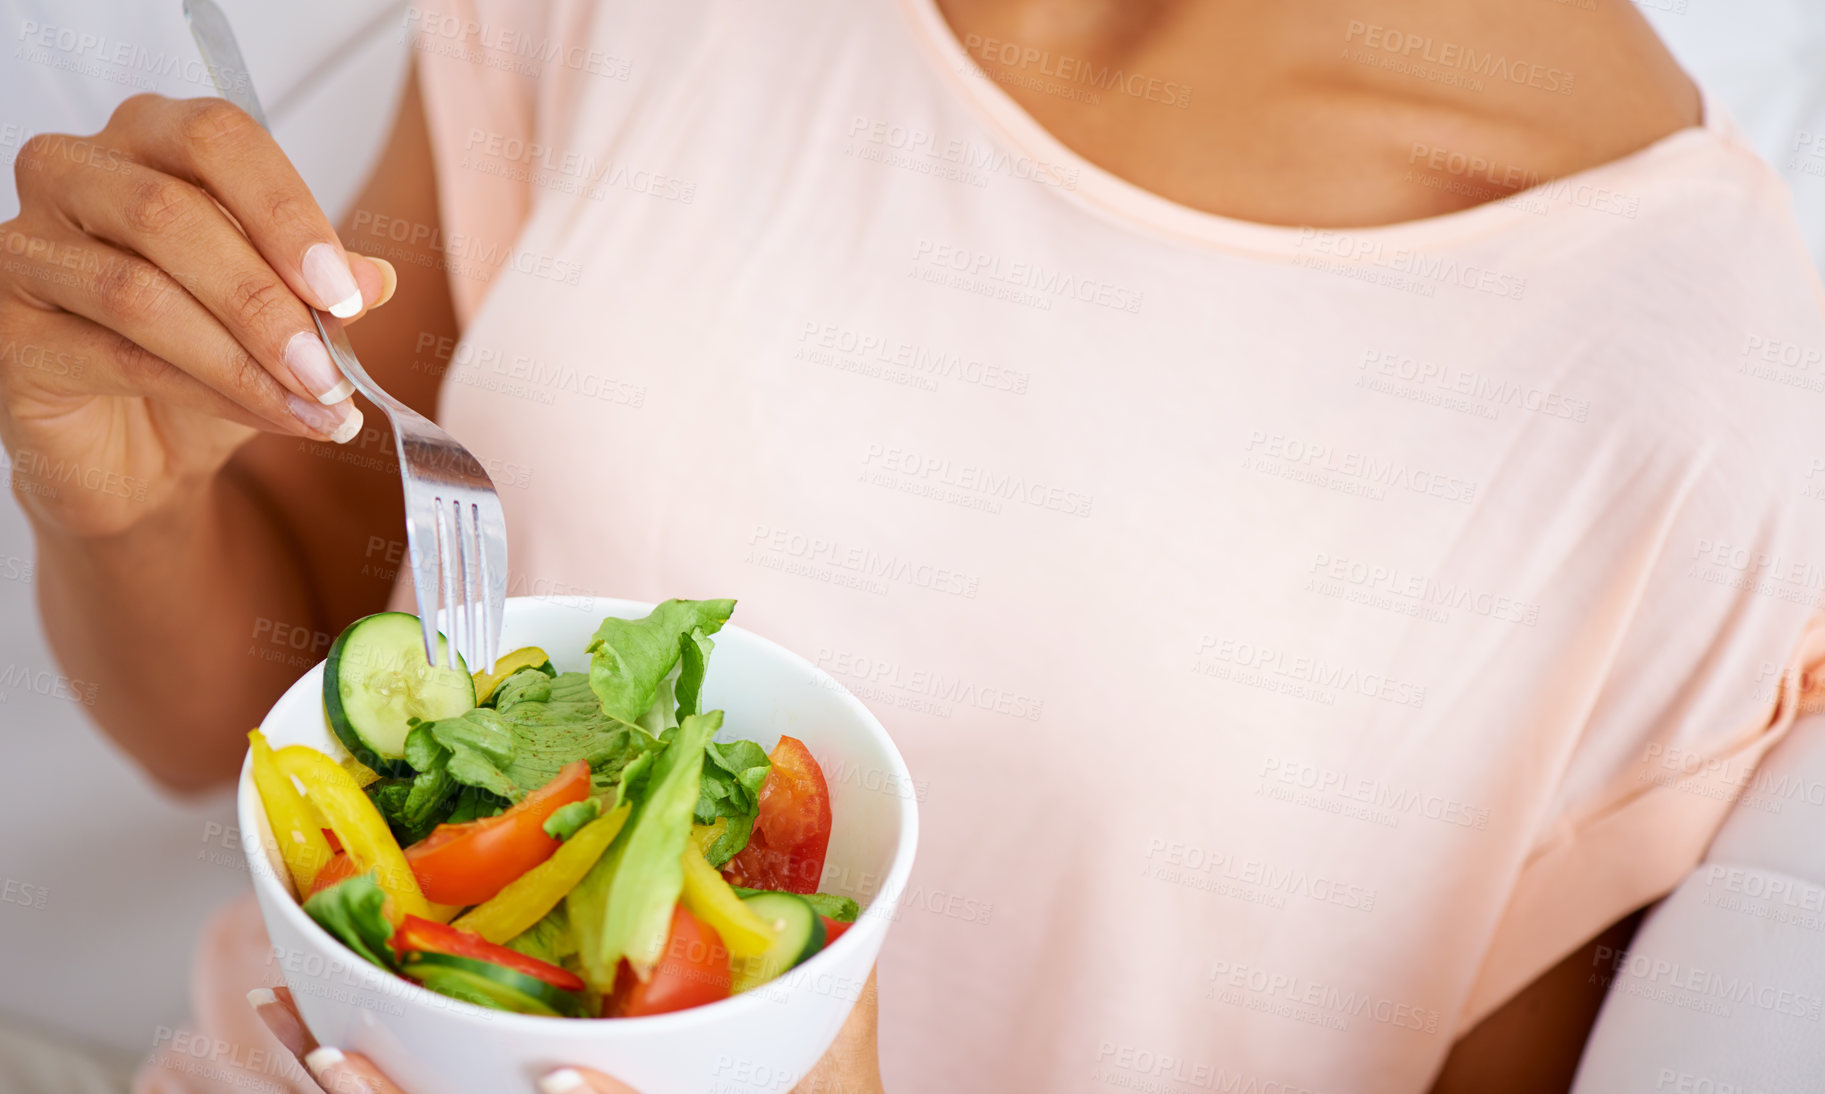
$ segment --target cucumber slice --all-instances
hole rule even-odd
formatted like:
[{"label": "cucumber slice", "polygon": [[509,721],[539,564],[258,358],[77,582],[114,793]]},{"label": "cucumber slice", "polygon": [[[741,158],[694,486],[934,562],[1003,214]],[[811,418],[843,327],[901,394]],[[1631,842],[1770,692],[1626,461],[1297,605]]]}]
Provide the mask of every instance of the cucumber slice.
[{"label": "cucumber slice", "polygon": [[515,672],[528,668],[534,668],[550,676],[556,677],[556,671],[545,651],[536,646],[518,649],[497,659],[493,672],[479,671],[473,674],[476,693],[476,706],[487,706],[496,688]]},{"label": "cucumber slice", "polygon": [[517,1013],[555,1017],[589,1017],[581,996],[504,966],[460,956],[410,950],[402,960],[403,974],[430,990],[485,1007]]},{"label": "cucumber slice", "polygon": [[826,932],[821,920],[809,902],[796,894],[766,891],[742,899],[774,932],[774,942],[762,953],[749,958],[731,957],[732,992],[739,993],[768,982],[817,953],[825,944]]},{"label": "cucumber slice", "polygon": [[430,721],[454,716],[475,706],[474,681],[459,657],[457,670],[441,666],[447,657],[445,638],[438,636],[439,668],[426,665],[419,619],[406,612],[386,612],[356,620],[336,640],[328,654],[324,678],[324,704],[330,726],[357,760],[381,775],[406,776],[414,774],[402,758],[410,717]]}]

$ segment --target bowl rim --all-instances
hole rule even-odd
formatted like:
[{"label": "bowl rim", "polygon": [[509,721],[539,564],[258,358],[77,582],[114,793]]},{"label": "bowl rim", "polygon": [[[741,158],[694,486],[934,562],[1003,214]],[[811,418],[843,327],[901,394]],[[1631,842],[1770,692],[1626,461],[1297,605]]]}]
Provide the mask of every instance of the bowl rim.
[{"label": "bowl rim", "polygon": [[[278,847],[252,784],[251,750],[244,758],[236,790],[236,809],[245,847],[252,836],[264,865],[249,870],[254,888],[273,900],[261,900],[262,922],[275,903],[287,924],[345,967],[337,971],[360,978],[359,986],[428,1010],[445,1012],[468,1024],[511,1031],[551,1033],[570,1028],[602,1035],[657,1035],[708,1022],[735,1021],[764,1007],[784,1004],[763,994],[768,984],[715,1002],[664,1014],[629,1018],[582,1019],[522,1014],[486,1008],[436,993],[359,957],[303,912],[301,901],[293,897],[282,863],[272,863]],[[898,916],[918,844],[918,814],[916,794],[898,794],[900,831],[896,845],[875,897],[859,914],[851,930],[770,984],[803,970],[813,970],[833,948],[864,945],[861,936],[872,931],[882,936]],[[834,692],[859,726],[881,746],[898,786],[914,786],[900,749],[875,715],[842,683],[794,651],[747,628],[726,622],[719,633],[735,632],[781,656],[806,673],[811,682]],[[650,602],[608,597],[553,595],[506,598],[508,603],[530,603],[596,612],[601,616],[639,617],[657,606]],[[261,719],[261,728],[292,692],[312,680],[318,690],[326,661],[319,661],[295,680]]]}]

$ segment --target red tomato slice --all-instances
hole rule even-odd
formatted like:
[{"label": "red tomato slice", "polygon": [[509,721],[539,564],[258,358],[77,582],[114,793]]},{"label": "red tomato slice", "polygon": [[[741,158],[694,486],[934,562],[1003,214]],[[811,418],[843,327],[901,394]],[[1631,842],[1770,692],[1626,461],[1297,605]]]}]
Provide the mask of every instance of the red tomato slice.
[{"label": "red tomato slice", "polygon": [[353,859],[345,852],[337,850],[314,879],[307,898],[343,880],[356,876],[357,870]]},{"label": "red tomato slice", "polygon": [[552,855],[561,844],[543,832],[544,822],[560,807],[585,799],[590,793],[590,770],[587,761],[579,760],[565,766],[551,782],[527,795],[525,799],[498,816],[460,824],[439,825],[428,837],[406,849],[405,855],[427,899],[438,904],[465,906],[482,903],[497,894],[503,887]]},{"label": "red tomato slice", "polygon": [[325,827],[321,831],[333,853],[340,853],[344,850],[340,843],[340,841],[332,829]]},{"label": "red tomato slice", "polygon": [[392,936],[391,944],[398,952],[414,951],[436,953],[473,959],[502,966],[533,977],[558,988],[569,991],[582,991],[585,985],[581,978],[567,970],[487,941],[478,934],[407,914]]},{"label": "red tomato slice", "polygon": [[700,921],[680,904],[675,907],[666,949],[648,980],[641,982],[625,960],[620,965],[613,994],[607,1002],[606,1015],[632,1017],[660,1014],[694,1007],[726,998],[731,994],[730,954],[714,930]]},{"label": "red tomato slice", "polygon": [[825,946],[832,943],[854,924],[847,922],[837,921],[827,916],[819,916],[825,928],[826,936]]},{"label": "red tomato slice", "polygon": [[832,824],[829,791],[821,768],[801,741],[784,735],[769,756],[772,765],[758,797],[758,814],[748,846],[725,866],[724,873],[733,884],[744,887],[808,894],[818,890]]}]

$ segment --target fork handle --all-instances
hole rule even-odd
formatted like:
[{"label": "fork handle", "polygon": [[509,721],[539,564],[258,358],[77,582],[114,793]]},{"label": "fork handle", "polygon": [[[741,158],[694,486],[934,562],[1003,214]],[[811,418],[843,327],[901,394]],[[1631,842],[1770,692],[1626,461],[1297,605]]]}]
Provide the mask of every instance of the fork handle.
[{"label": "fork handle", "polygon": [[[244,111],[270,132],[271,127],[253,85],[237,40],[225,14],[213,0],[184,0],[183,7],[187,22],[219,95]],[[312,308],[312,317],[321,338],[342,374],[368,399],[392,412],[423,420],[422,416],[390,395],[371,378],[359,361],[339,319],[327,312]]]}]

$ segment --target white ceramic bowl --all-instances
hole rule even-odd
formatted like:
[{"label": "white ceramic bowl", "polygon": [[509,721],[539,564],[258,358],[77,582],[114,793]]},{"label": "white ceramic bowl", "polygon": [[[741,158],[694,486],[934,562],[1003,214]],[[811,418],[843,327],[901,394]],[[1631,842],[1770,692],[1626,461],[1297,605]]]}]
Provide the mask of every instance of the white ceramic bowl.
[{"label": "white ceramic bowl", "polygon": [[[275,956],[306,1022],[321,1043],[364,1053],[412,1094],[513,1094],[534,1091],[536,1078],[555,1065],[582,1064],[616,1076],[645,1094],[785,1094],[823,1055],[851,1009],[882,946],[915,856],[917,820],[913,784],[902,758],[880,723],[842,686],[803,658],[732,624],[717,634],[707,679],[704,707],[727,712],[721,736],[753,739],[769,750],[783,733],[803,740],[825,771],[832,799],[833,825],[822,890],[854,897],[865,911],[842,937],[799,967],[760,989],[692,1010],[636,1019],[582,1020],[526,1016],[487,1010],[426,991],[358,958],[306,916],[292,893],[246,763],[237,794],[241,831],[257,835],[265,854],[249,854],[254,885]],[[504,616],[503,650],[538,644],[560,671],[586,670],[585,647],[602,617],[643,617],[652,605],[620,600],[572,597],[509,599]],[[275,747],[303,743],[340,757],[346,755],[327,724],[321,699],[323,666],[319,663],[292,686],[267,716],[261,729]]]}]

